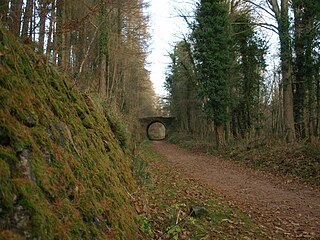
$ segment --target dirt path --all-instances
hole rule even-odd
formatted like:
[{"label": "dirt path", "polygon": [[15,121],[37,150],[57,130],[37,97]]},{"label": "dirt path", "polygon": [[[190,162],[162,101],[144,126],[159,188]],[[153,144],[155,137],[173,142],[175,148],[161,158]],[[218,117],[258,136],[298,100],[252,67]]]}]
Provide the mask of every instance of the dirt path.
[{"label": "dirt path", "polygon": [[174,145],[161,141],[154,143],[155,148],[171,162],[178,167],[190,177],[206,183],[211,186],[219,193],[250,214],[261,224],[270,228],[275,232],[279,233],[284,237],[288,239],[302,238],[303,239],[320,239],[320,193],[319,189],[303,185],[249,169],[227,160],[222,160],[216,157],[192,152]]}]

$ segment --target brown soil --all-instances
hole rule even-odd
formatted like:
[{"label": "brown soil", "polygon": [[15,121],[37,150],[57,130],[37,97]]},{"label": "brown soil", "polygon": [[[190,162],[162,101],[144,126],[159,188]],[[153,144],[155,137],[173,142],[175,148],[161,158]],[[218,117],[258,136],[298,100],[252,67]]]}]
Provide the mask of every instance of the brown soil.
[{"label": "brown soil", "polygon": [[234,162],[221,159],[215,156],[197,153],[162,141],[154,143],[155,148],[173,164],[179,168],[189,177],[195,178],[199,181],[207,184],[221,194],[228,200],[233,202],[237,206],[250,214],[259,223],[269,228],[274,232],[281,234],[286,239],[320,239],[320,188],[304,185],[284,176],[277,176],[249,169]]}]

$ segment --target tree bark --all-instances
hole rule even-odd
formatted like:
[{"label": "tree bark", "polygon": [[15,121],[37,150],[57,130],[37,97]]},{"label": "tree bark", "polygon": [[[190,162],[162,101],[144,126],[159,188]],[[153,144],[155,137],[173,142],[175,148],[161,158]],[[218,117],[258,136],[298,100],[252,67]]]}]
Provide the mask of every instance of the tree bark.
[{"label": "tree bark", "polygon": [[39,15],[40,19],[39,26],[39,48],[40,52],[44,53],[44,45],[45,31],[45,27],[47,12],[47,1],[41,0],[40,2],[39,0],[40,10]]},{"label": "tree bark", "polygon": [[11,2],[11,6],[9,16],[9,30],[19,37],[20,36],[20,32],[22,12],[22,8],[23,0],[12,0]]},{"label": "tree bark", "polygon": [[66,15],[66,0],[57,0],[57,4],[56,27],[56,40],[55,38],[56,44],[56,48],[58,56],[58,65],[61,69],[65,70],[66,68],[66,31],[65,27]]},{"label": "tree bark", "polygon": [[269,4],[270,3],[275,14],[278,26],[278,31],[280,42],[280,50],[281,68],[282,76],[283,98],[283,103],[285,134],[286,141],[289,143],[295,141],[295,129],[294,125],[293,104],[292,74],[292,60],[290,42],[289,25],[288,4],[288,0],[281,0],[281,10],[279,7],[277,0],[269,0]]},{"label": "tree bark", "polygon": [[101,61],[100,71],[99,86],[99,94],[103,99],[106,95],[106,82],[107,58],[105,54],[102,54]]},{"label": "tree bark", "polygon": [[47,36],[48,42],[47,40],[46,54],[48,58],[49,59],[50,59],[52,50],[53,50],[53,45],[52,41],[53,41],[52,37],[54,30],[55,9],[55,5],[54,0],[52,0],[51,3],[51,14],[49,20],[49,28]]},{"label": "tree bark", "polygon": [[27,0],[25,9],[24,14],[22,30],[21,35],[24,38],[28,38],[29,36],[31,23],[32,13],[33,0]]},{"label": "tree bark", "polygon": [[301,9],[297,6],[298,7],[294,7],[295,27],[294,25],[295,30],[294,47],[296,57],[295,62],[296,69],[295,76],[295,82],[293,86],[295,91],[293,96],[294,106],[294,114],[296,126],[295,129],[296,129],[297,137],[304,138],[306,137],[305,114],[305,85],[305,80],[304,55],[304,48],[303,33],[304,25],[302,19],[302,13]]},{"label": "tree bark", "polygon": [[222,124],[215,124],[215,132],[217,148],[220,149],[222,149],[226,147],[226,141],[224,131],[224,125]]},{"label": "tree bark", "polygon": [[99,44],[99,52],[100,60],[99,58],[100,67],[100,71],[99,82],[98,91],[101,97],[105,98],[107,93],[107,78],[109,75],[107,76],[107,69],[109,69],[109,61],[108,63],[109,58],[108,53],[109,55],[108,48],[108,41],[107,22],[108,24],[107,15],[107,7],[105,1],[100,1],[101,5],[99,18],[100,24],[99,31],[100,29]]},{"label": "tree bark", "polygon": [[320,136],[320,73],[316,74],[316,100],[317,98],[316,105],[316,127],[315,127],[316,129],[315,136],[318,137]]}]

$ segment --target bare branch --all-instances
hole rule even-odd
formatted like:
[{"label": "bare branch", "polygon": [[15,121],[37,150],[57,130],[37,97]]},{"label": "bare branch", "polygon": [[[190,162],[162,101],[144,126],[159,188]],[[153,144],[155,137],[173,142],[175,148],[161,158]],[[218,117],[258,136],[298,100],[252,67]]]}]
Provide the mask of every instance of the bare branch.
[{"label": "bare branch", "polygon": [[99,27],[97,27],[92,23],[92,25],[96,27],[97,28],[96,29],[89,45],[87,49],[84,57],[81,63],[79,70],[79,76],[82,72],[83,68],[83,66],[85,62],[88,57],[91,47],[96,37],[97,33],[99,29]]},{"label": "bare branch", "polygon": [[256,26],[258,26],[271,31],[277,34],[278,34],[278,27],[272,24],[264,23],[256,23]]},{"label": "bare branch", "polygon": [[[254,1],[248,0],[244,0],[245,2],[250,4],[257,8],[262,10],[266,13],[273,18],[277,19],[276,18],[276,16],[274,12],[268,11],[270,10],[258,4],[253,2]],[[269,2],[268,0],[267,2]]]},{"label": "bare branch", "polygon": [[277,0],[268,0],[268,1],[270,4],[272,8],[272,9],[275,14],[277,20],[278,22],[281,18],[281,13],[280,8],[278,4]]}]

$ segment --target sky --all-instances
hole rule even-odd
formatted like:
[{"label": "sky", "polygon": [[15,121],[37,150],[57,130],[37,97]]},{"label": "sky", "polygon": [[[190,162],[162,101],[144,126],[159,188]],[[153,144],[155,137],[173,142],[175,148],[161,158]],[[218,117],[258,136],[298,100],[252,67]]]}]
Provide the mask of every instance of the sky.
[{"label": "sky", "polygon": [[150,54],[147,59],[148,63],[146,67],[150,72],[150,79],[153,83],[156,94],[161,96],[165,95],[165,91],[163,87],[165,79],[165,72],[167,67],[170,63],[169,52],[171,54],[175,43],[182,39],[184,34],[188,33],[188,27],[184,20],[178,16],[180,11],[186,12],[187,11],[192,11],[195,1],[191,1],[177,0],[149,0],[150,6],[147,11],[150,16],[150,27],[149,31],[151,35],[151,44],[149,48]]}]

